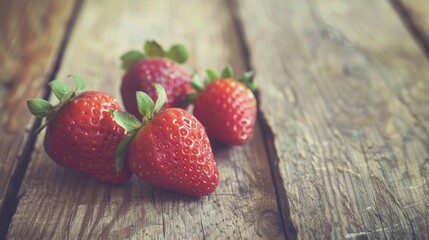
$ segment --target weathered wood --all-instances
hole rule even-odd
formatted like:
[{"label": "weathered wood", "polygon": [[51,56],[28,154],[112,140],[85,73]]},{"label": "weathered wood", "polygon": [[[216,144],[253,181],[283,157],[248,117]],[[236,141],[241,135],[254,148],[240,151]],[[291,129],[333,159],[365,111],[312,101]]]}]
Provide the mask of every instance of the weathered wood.
[{"label": "weathered wood", "polygon": [[44,93],[44,87],[54,65],[65,30],[73,9],[73,1],[62,3],[50,0],[34,1],[29,0],[17,1],[2,1],[0,3],[0,109],[1,113],[0,122],[0,154],[3,158],[0,162],[0,221],[1,225],[0,232],[7,223],[12,206],[3,206],[6,200],[10,202],[16,192],[13,185],[19,175],[18,171],[28,159],[23,159],[26,155],[29,132],[35,120],[27,110],[26,101],[29,98],[41,97]]},{"label": "weathered wood", "polygon": [[420,43],[423,44],[426,51],[429,51],[429,14],[428,16],[429,10],[429,1],[423,0],[391,0],[394,5],[398,8],[404,19],[406,21],[410,24],[414,34],[419,38],[419,41],[423,41]]},{"label": "weathered wood", "polygon": [[238,0],[238,7],[251,57],[251,63],[257,74],[256,81],[263,84],[260,88],[261,111],[266,121],[267,129],[272,132],[272,139],[266,144],[273,147],[273,169],[283,209],[287,237],[306,239],[429,239],[429,155],[429,94],[429,65],[421,51],[388,1],[292,0],[261,1],[257,0]]},{"label": "weathered wood", "polygon": [[[124,186],[107,186],[55,165],[44,153],[42,145],[43,134],[38,138],[32,160],[20,192],[20,200],[7,237],[21,239],[33,238],[40,239],[64,239],[68,238],[101,239],[224,239],[228,237],[235,239],[284,238],[281,219],[277,209],[276,198],[260,130],[258,128],[252,142],[241,147],[230,148],[216,144],[214,148],[220,174],[220,183],[216,193],[200,199],[194,199],[157,189],[134,178]],[[156,38],[165,45],[180,41],[190,46],[191,56],[190,66],[199,70],[209,67],[221,68],[230,63],[239,73],[244,70],[241,49],[228,6],[222,1],[142,1],[90,0],[84,2],[57,77],[63,80],[69,74],[79,74],[88,81],[88,89],[98,89],[119,96],[119,86],[122,73],[120,69],[119,55],[132,48],[140,49],[144,40]]]}]

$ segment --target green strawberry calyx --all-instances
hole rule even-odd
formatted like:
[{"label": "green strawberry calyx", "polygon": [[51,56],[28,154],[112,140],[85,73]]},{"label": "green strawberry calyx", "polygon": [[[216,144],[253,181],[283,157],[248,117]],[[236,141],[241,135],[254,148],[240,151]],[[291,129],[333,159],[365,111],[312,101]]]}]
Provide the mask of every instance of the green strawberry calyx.
[{"label": "green strawberry calyx", "polygon": [[165,51],[160,44],[155,41],[151,40],[152,41],[146,41],[143,48],[144,52],[133,50],[129,51],[121,56],[122,66],[121,66],[126,72],[137,62],[146,58],[153,58],[157,57],[162,58],[167,58],[172,60],[180,64],[182,64],[186,62],[188,58],[188,52],[187,48],[183,45],[179,44],[172,45],[168,51]]},{"label": "green strawberry calyx", "polygon": [[58,105],[53,105],[48,101],[44,99],[33,99],[27,100],[27,106],[30,112],[35,116],[39,118],[45,118],[45,122],[35,131],[36,134],[40,133],[43,129],[51,123],[55,117],[56,113],[68,102],[75,97],[84,89],[86,85],[84,81],[79,76],[73,75],[68,76],[74,81],[75,85],[75,89],[71,89],[68,85],[63,82],[59,80],[54,80],[49,83],[50,88],[59,101]]},{"label": "green strawberry calyx", "polygon": [[154,83],[153,85],[156,90],[157,94],[157,99],[155,103],[150,96],[143,92],[139,91],[136,92],[137,103],[138,109],[140,113],[143,117],[142,121],[138,120],[135,116],[129,113],[125,112],[111,110],[114,120],[122,127],[127,131],[127,135],[118,145],[115,151],[116,160],[115,165],[116,170],[119,171],[123,168],[124,161],[128,151],[129,145],[131,141],[139,130],[145,125],[161,110],[163,105],[166,103],[167,99],[166,91],[160,84]]},{"label": "green strawberry calyx", "polygon": [[[190,83],[195,92],[187,95],[187,102],[190,103],[194,102],[199,93],[205,89],[210,84],[217,80],[224,79],[234,79],[234,72],[232,67],[228,66],[223,69],[221,75],[217,70],[213,69],[207,69],[206,74],[207,76],[203,83],[195,72],[192,76],[192,79]],[[252,81],[251,81],[254,74],[252,71],[244,72],[240,78],[236,79],[238,82],[242,83],[248,87],[252,91],[256,91],[256,84]]]}]

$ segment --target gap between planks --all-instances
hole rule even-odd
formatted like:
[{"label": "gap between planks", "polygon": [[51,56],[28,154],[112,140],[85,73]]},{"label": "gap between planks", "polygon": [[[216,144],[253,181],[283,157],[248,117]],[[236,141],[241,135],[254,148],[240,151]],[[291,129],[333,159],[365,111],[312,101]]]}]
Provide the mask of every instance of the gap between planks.
[{"label": "gap between planks", "polygon": [[[12,183],[9,187],[4,204],[3,212],[0,212],[0,220],[6,224],[0,224],[0,239],[3,239],[7,233],[11,219],[15,213],[19,198],[18,193],[32,154],[34,149],[37,136],[30,133],[25,146],[22,156],[22,162],[17,166],[17,171],[12,179]],[[283,225],[283,233],[287,239],[296,239],[296,230],[289,218],[288,200],[280,198],[279,189],[279,183],[281,186],[281,181],[274,176],[275,166],[274,167],[276,156],[273,141],[274,141],[270,126],[266,122],[265,118],[262,113],[258,109],[258,115],[259,125],[254,126],[260,128],[264,133],[264,147],[269,163],[272,178],[275,186],[276,198],[279,209],[278,210],[282,219]],[[45,81],[47,83],[55,78],[61,65],[64,53],[78,17],[84,0],[77,0],[74,5],[72,14],[60,45],[59,52],[49,76]],[[225,0],[229,8],[233,21],[233,28],[237,31],[238,39],[240,44],[243,61],[246,71],[251,70],[252,68],[249,49],[245,39],[241,20],[237,10],[238,4],[235,0],[231,1]],[[37,119],[34,123],[30,131],[32,132],[38,128],[41,124],[41,120]],[[49,99],[51,94],[50,88],[45,88],[43,99]],[[257,98],[259,103],[258,93],[255,94]],[[285,232],[286,228],[290,232]]]},{"label": "gap between planks", "polygon": [[411,17],[411,13],[408,10],[400,0],[390,0],[390,2],[393,8],[397,13],[399,17],[402,21],[405,27],[413,37],[416,42],[421,48],[427,58],[429,59],[429,39],[426,39],[426,38],[424,34],[416,25],[414,21]]},{"label": "gap between planks", "polygon": [[[32,153],[37,136],[30,133],[24,148],[23,153],[19,158],[21,159],[16,172],[11,179],[11,183],[8,187],[4,203],[4,207],[0,213],[0,240],[6,235],[9,224],[12,217],[15,212],[19,197],[17,195],[28,165],[31,153]],[[259,110],[258,115],[260,125],[255,127],[260,127],[266,135],[264,138],[264,147],[269,160],[271,173],[275,186],[277,201],[284,225],[284,227],[294,232],[296,237],[296,231],[293,225],[285,225],[290,223],[287,219],[289,214],[287,199],[280,199],[278,191],[279,191],[278,184],[281,184],[273,173],[275,170],[276,156],[270,127],[267,123],[263,115]],[[73,11],[62,40],[57,58],[51,72],[46,80],[46,83],[55,78],[62,60],[68,41],[69,37],[72,33],[73,28],[80,11],[82,4],[82,0],[79,0],[75,3]],[[427,57],[429,56],[429,43],[426,42],[421,32],[416,27],[413,21],[410,19],[409,14],[402,4],[396,0],[390,0],[391,4],[398,14],[407,28],[414,37],[414,38],[424,50]],[[233,19],[233,23],[238,35],[243,56],[242,56],[246,70],[250,70],[252,65],[250,61],[250,54],[249,49],[243,35],[243,31],[240,18],[236,10],[238,2],[234,1],[226,1],[230,9]],[[30,131],[34,131],[41,123],[40,119],[36,119]],[[48,99],[51,93],[47,87],[44,94],[44,98]],[[292,237],[286,232],[284,232],[287,237]],[[286,201],[286,204],[281,202]]]},{"label": "gap between planks", "polygon": [[[23,140],[26,141],[21,155],[16,157],[19,159],[15,173],[11,175],[10,183],[7,187],[6,193],[4,199],[3,206],[0,210],[0,239],[5,239],[7,235],[10,223],[16,211],[20,196],[18,194],[32,155],[38,135],[34,134],[35,130],[42,124],[41,118],[36,118],[30,129],[26,129],[28,138]],[[59,47],[57,56],[53,64],[50,72],[45,80],[46,85],[55,78],[61,65],[64,53],[78,17],[84,0],[76,0],[70,17],[68,21]],[[45,87],[43,91],[43,99],[50,99],[51,91],[49,87]]]},{"label": "gap between planks", "polygon": [[[274,165],[278,163],[278,158],[274,144],[274,135],[270,127],[264,114],[260,109],[260,98],[258,89],[256,89],[255,94],[257,101],[257,118],[259,123],[256,127],[260,128],[262,133],[264,148],[270,169],[270,173],[274,187],[278,209],[283,225],[282,227],[283,233],[286,239],[297,239],[297,231],[290,217],[289,203],[288,198],[284,199],[280,196],[287,196],[288,193],[282,194],[278,191],[282,191],[282,182],[279,177],[280,175],[275,172],[279,169]],[[245,67],[245,71],[250,71],[254,69],[251,62],[251,52],[249,51],[249,47],[244,34],[244,28],[238,11],[239,7],[239,3],[235,0],[232,1],[226,0],[231,15],[233,20],[233,26],[237,33],[239,43],[240,43],[243,62]]]}]

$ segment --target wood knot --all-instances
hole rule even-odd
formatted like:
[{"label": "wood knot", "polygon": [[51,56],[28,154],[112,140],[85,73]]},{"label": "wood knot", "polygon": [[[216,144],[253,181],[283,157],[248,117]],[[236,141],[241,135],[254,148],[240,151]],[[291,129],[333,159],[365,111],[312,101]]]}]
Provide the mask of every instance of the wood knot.
[{"label": "wood knot", "polygon": [[360,51],[348,51],[345,57],[343,68],[343,72],[346,77],[353,77],[359,80],[363,80],[367,79],[365,77],[367,72],[369,68],[369,60],[367,55]]},{"label": "wood knot", "polygon": [[263,237],[272,238],[278,237],[282,232],[282,222],[280,216],[277,212],[272,209],[264,209],[258,216],[255,223],[256,231],[257,232],[259,236]]},{"label": "wood knot", "polygon": [[1,84],[5,89],[10,90],[14,88],[16,82],[15,79],[9,79],[5,81],[0,82],[2,83]]}]

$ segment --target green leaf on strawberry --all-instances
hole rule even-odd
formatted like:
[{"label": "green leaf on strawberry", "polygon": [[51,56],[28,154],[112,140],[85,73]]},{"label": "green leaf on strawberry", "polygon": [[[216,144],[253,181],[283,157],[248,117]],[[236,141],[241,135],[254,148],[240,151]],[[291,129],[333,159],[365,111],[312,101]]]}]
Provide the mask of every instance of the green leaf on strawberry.
[{"label": "green leaf on strawberry", "polygon": [[128,51],[128,52],[121,56],[122,65],[120,66],[126,71],[127,71],[137,62],[144,59],[145,58],[144,54],[138,51],[132,50],[133,51]]},{"label": "green leaf on strawberry", "polygon": [[174,45],[166,52],[159,43],[153,40],[148,40],[150,41],[146,41],[143,48],[144,52],[140,52],[135,50],[129,51],[120,57],[122,63],[121,68],[127,71],[137,62],[144,59],[149,58],[167,58],[172,60],[180,64],[182,64],[186,62],[188,58],[188,53],[187,48],[183,45],[178,44]]},{"label": "green leaf on strawberry", "polygon": [[157,94],[157,99],[154,103],[148,100],[149,96],[142,92],[137,93],[140,112],[143,116],[143,123],[136,124],[137,119],[123,113],[114,112],[114,118],[118,124],[128,130],[128,136],[116,147],[116,161],[115,165],[119,170],[126,160],[127,165],[134,174],[145,181],[159,187],[192,196],[200,197],[212,193],[217,187],[219,180],[219,174],[209,140],[202,124],[193,116],[185,110],[178,108],[161,109],[167,97],[164,88],[158,84],[154,84]]},{"label": "green leaf on strawberry", "polygon": [[117,110],[121,110],[117,100],[107,93],[96,91],[87,91],[81,92],[85,87],[85,83],[79,76],[73,75],[69,78],[74,81],[74,89],[61,81],[55,80],[49,83],[53,94],[59,99],[59,103],[54,106],[46,100],[42,99],[31,99],[27,101],[28,108],[33,115],[40,118],[44,118],[44,122],[34,133],[38,133],[46,127],[46,133],[44,137],[44,149],[48,156],[54,161],[60,165],[85,174],[106,183],[125,183],[130,178],[131,173],[128,167],[124,167],[120,165],[115,166],[115,149],[118,148],[118,151],[126,151],[125,147],[118,146],[121,140],[125,138],[127,134],[123,128],[114,121],[110,111]]},{"label": "green leaf on strawberry", "polygon": [[126,153],[127,153],[130,142],[133,138],[135,136],[131,135],[127,135],[118,145],[115,151],[116,160],[115,163],[115,168],[117,172],[120,172],[123,168],[124,163],[125,161]]},{"label": "green leaf on strawberry", "polygon": [[27,105],[31,113],[37,117],[41,118],[46,117],[53,108],[53,106],[49,101],[42,99],[33,99],[27,101]]},{"label": "green leaf on strawberry", "polygon": [[133,115],[126,112],[115,111],[111,111],[114,117],[116,122],[128,132],[132,132],[140,128],[143,124]]},{"label": "green leaf on strawberry", "polygon": [[203,83],[200,82],[202,81],[200,81],[198,76],[195,72],[192,76],[192,78],[190,84],[193,88],[195,90],[198,92],[202,91],[205,87]]},{"label": "green leaf on strawberry", "polygon": [[165,53],[161,45],[155,41],[151,40],[153,41],[146,41],[146,43],[144,45],[144,49],[146,53],[147,56],[152,57],[164,57]]},{"label": "green leaf on strawberry", "polygon": [[[158,97],[156,102],[155,103],[153,110],[153,114],[155,114],[161,110],[162,106],[166,103],[167,99],[167,95],[165,89],[161,86],[163,85],[157,84],[152,85],[155,87],[156,91]],[[139,94],[143,94],[148,96],[149,97],[146,93],[142,92],[139,92]]]},{"label": "green leaf on strawberry", "polygon": [[243,73],[243,75],[237,80],[242,83],[246,83],[250,81],[254,74],[252,71],[250,71]]},{"label": "green leaf on strawberry", "polygon": [[51,87],[52,91],[56,97],[60,100],[64,97],[63,96],[68,94],[73,91],[71,89],[71,88],[63,82],[58,80],[54,80],[50,82],[49,85]]},{"label": "green leaf on strawberry", "polygon": [[69,76],[74,82],[76,87],[75,90],[76,93],[80,92],[85,89],[86,85],[85,81],[79,76],[75,75],[69,75]]},{"label": "green leaf on strawberry", "polygon": [[255,82],[251,81],[252,78],[254,74],[252,71],[247,71],[249,72],[245,72],[238,80],[240,82],[246,85],[252,92],[256,90],[257,88],[257,86]]},{"label": "green leaf on strawberry", "polygon": [[234,74],[232,67],[229,66],[225,68],[222,72],[221,77],[224,78],[232,78]]},{"label": "green leaf on strawberry", "polygon": [[155,114],[160,111],[160,110],[167,100],[167,96],[164,88],[159,84],[154,83],[153,86],[155,87],[158,97],[155,103],[153,101],[150,96],[143,92],[139,91],[136,92],[136,96],[137,100],[138,108],[140,112],[143,117],[143,122],[139,121],[135,116],[131,114],[126,112],[112,111],[115,121],[128,132],[127,137],[123,139],[117,148],[115,153],[117,160],[115,166],[123,166],[124,157],[126,154],[126,150],[129,143],[139,129],[152,119]]},{"label": "green leaf on strawberry", "polygon": [[216,80],[221,78],[221,75],[214,69],[207,69],[206,71],[207,77],[205,83],[207,85]]},{"label": "green leaf on strawberry", "polygon": [[169,50],[169,51],[165,53],[165,55],[166,57],[175,61],[178,63],[182,64],[186,62],[188,58],[188,52],[185,46],[183,45],[173,45]]},{"label": "green leaf on strawberry", "polygon": [[207,69],[207,76],[203,87],[194,75],[191,84],[195,91],[187,96],[187,102],[194,102],[194,114],[202,123],[206,128],[208,134],[220,141],[230,145],[239,145],[249,141],[253,133],[253,128],[256,118],[256,100],[253,92],[256,88],[255,83],[251,81],[253,74],[252,72],[245,72],[238,80],[233,77],[233,69],[227,66],[220,75],[215,69]]},{"label": "green leaf on strawberry", "polygon": [[[122,68],[126,71],[122,79],[120,89],[123,103],[127,111],[141,120],[143,116],[139,109],[135,96],[135,91],[143,91],[149,95],[152,99],[156,99],[157,93],[153,83],[161,84],[167,91],[167,101],[164,105],[164,108],[174,107],[187,108],[189,104],[186,100],[186,96],[192,92],[192,88],[189,84],[191,80],[191,75],[184,69],[179,64],[185,63],[188,57],[188,52],[185,46],[178,44],[173,45],[168,50],[155,41],[146,41],[143,48],[143,52],[135,51],[128,52],[121,57],[122,63]],[[143,108],[142,111],[147,112]]]},{"label": "green leaf on strawberry", "polygon": [[254,74],[252,71],[244,72],[240,78],[236,79],[234,77],[234,72],[232,67],[228,66],[223,69],[221,75],[217,70],[213,69],[206,69],[206,79],[202,82],[196,73],[192,74],[192,79],[190,83],[194,91],[186,96],[186,101],[189,103],[193,103],[199,94],[201,92],[209,85],[215,81],[223,79],[232,79],[241,83],[245,85],[249,89],[253,92],[257,89],[256,82],[251,81]]},{"label": "green leaf on strawberry", "polygon": [[72,90],[68,85],[61,81],[57,80],[52,80],[49,84],[53,93],[57,98],[61,102],[55,106],[54,106],[46,100],[42,99],[33,99],[27,100],[27,106],[31,113],[37,117],[42,118],[46,118],[45,122],[35,131],[36,134],[40,133],[53,119],[56,114],[59,110],[63,106],[77,95],[81,91],[85,88],[85,83],[79,76],[73,75],[69,75],[73,80],[75,84],[75,90]]},{"label": "green leaf on strawberry", "polygon": [[153,108],[154,110],[154,105],[155,105],[151,97],[150,97],[146,94],[141,94],[141,92],[137,91],[136,94],[137,103],[138,109],[141,115],[145,118],[149,118],[152,113]]}]

